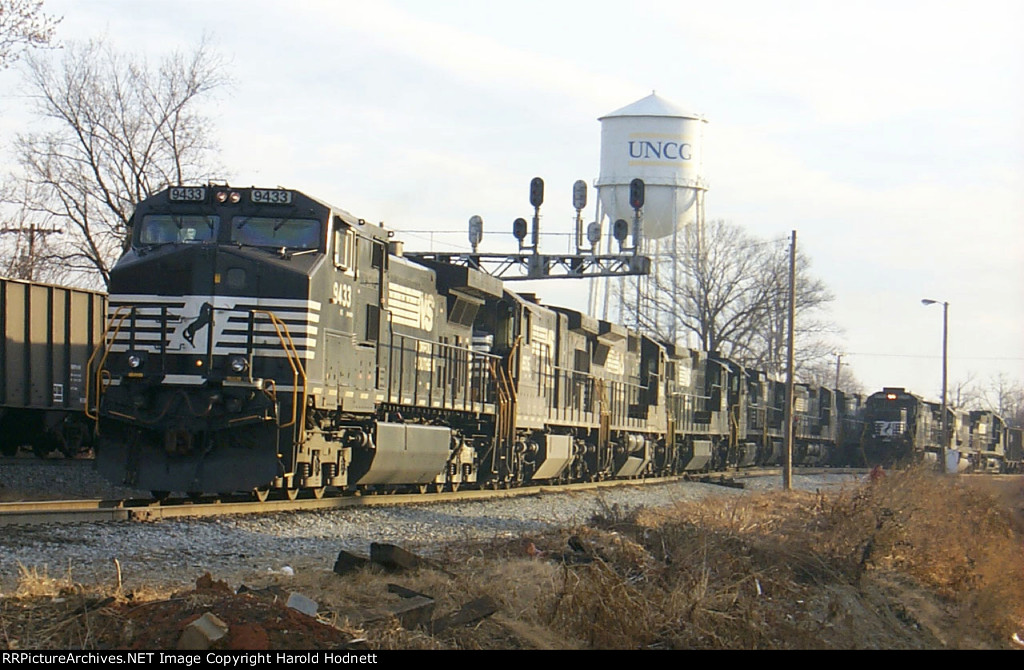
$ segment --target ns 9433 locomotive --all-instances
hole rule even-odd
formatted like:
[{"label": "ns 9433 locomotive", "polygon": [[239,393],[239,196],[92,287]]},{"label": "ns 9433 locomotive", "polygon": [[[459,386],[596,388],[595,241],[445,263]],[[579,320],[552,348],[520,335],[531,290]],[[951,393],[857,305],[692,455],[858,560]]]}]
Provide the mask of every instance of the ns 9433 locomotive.
[{"label": "ns 9433 locomotive", "polygon": [[[326,486],[353,488],[495,486],[665,474],[774,462],[782,440],[779,384],[709,353],[676,347],[570,309],[543,305],[531,295],[515,293],[494,277],[465,266],[406,259],[384,229],[294,190],[206,186],[170,188],[139,203],[132,219],[131,248],[111,271],[107,331],[92,360],[89,407],[98,424],[97,468],[110,479],[161,494],[171,491],[206,493],[282,489],[291,497],[306,488],[321,496]],[[843,452],[852,406],[839,392],[807,388],[798,409],[798,460],[806,464],[834,462]]]},{"label": "ns 9433 locomotive", "polygon": [[484,297],[501,297],[501,283],[485,274],[464,270],[444,279],[450,288],[442,296],[435,272],[389,254],[387,231],[293,190],[203,186],[170,188],[139,203],[132,218],[131,248],[111,271],[107,342],[90,363],[95,382],[90,403],[98,412],[97,468],[110,479],[153,491],[222,492],[280,487],[292,493],[307,487],[319,495],[327,485],[433,484],[442,470],[452,485],[469,473],[480,415],[494,413],[498,356],[474,351],[471,325]]}]

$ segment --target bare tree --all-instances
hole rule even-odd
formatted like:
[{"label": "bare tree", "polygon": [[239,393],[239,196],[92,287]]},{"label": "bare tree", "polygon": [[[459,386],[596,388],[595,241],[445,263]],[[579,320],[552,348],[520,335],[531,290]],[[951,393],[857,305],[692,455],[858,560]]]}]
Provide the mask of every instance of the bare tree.
[{"label": "bare tree", "polygon": [[[977,381],[975,373],[969,372],[965,378],[958,380],[953,380],[949,383],[947,391],[947,405],[955,410],[980,409],[983,397],[983,392]],[[935,397],[941,398],[941,387],[935,391]]]},{"label": "bare tree", "polygon": [[[677,263],[673,272],[659,271],[646,280],[640,280],[641,308],[636,311],[642,327],[662,338],[672,340],[674,332],[693,333],[701,349],[719,352],[746,365],[778,375],[785,367],[788,300],[789,245],[779,241],[764,241],[750,236],[739,226],[720,220],[712,220],[701,226],[686,226],[670,241],[669,252],[656,259],[656,263]],[[821,314],[832,297],[821,281],[810,276],[808,258],[797,253],[797,361],[798,370],[816,360],[830,359],[837,346],[823,338],[837,329]]]},{"label": "bare tree", "polygon": [[173,53],[153,69],[144,59],[116,52],[101,39],[67,46],[59,65],[33,53],[26,57],[26,75],[37,115],[45,122],[43,130],[18,136],[16,146],[26,190],[34,197],[24,205],[32,216],[53,222],[65,230],[57,256],[70,271],[97,275],[106,285],[110,268],[126,246],[128,226],[134,203],[170,185],[207,180],[212,173],[208,165],[213,146],[208,123],[196,109],[203,98],[226,83],[220,58],[213,53],[205,40],[190,54]]},{"label": "bare tree", "polygon": [[42,0],[0,0],[0,68],[5,68],[19,59],[28,48],[50,46],[56,26],[62,19],[42,14]]},{"label": "bare tree", "polygon": [[806,362],[798,374],[801,381],[815,385],[841,389],[849,393],[857,393],[864,394],[866,390],[863,384],[853,372],[852,367],[839,361],[838,376],[836,366],[837,362],[836,357],[841,355],[833,353],[831,357],[823,356]]},{"label": "bare tree", "polygon": [[1002,416],[1012,423],[1019,426],[1024,414],[1024,387],[1018,382],[1014,382],[1004,373],[999,373],[991,378],[988,387],[981,392],[981,406]]}]

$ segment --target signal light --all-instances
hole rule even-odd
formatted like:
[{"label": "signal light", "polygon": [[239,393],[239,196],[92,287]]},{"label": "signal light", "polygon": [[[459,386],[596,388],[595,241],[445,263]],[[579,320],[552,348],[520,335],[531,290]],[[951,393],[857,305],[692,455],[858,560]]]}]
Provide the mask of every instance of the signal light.
[{"label": "signal light", "polygon": [[576,210],[581,210],[586,207],[587,199],[587,185],[585,181],[581,180],[577,180],[573,186],[573,205]]},{"label": "signal light", "polygon": [[527,223],[525,219],[521,218],[516,218],[513,223],[513,234],[517,239],[521,241],[526,238],[528,230],[527,229]]},{"label": "signal light", "polygon": [[536,177],[531,180],[530,187],[530,204],[535,208],[540,207],[543,202],[544,196],[544,184],[543,179]]},{"label": "signal light", "polygon": [[643,180],[639,179],[634,179],[630,182],[629,199],[630,206],[636,209],[643,207],[645,199],[645,184]]},{"label": "signal light", "polygon": [[628,235],[628,223],[623,219],[617,219],[613,225],[613,237],[621,243],[624,242]]}]

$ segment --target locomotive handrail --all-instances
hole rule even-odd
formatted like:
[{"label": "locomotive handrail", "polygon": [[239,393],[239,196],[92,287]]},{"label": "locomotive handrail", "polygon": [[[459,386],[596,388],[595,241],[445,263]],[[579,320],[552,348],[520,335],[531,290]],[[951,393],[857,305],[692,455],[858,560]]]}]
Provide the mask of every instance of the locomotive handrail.
[{"label": "locomotive handrail", "polygon": [[[395,351],[399,352],[399,368],[404,367],[404,352],[410,352],[414,357],[420,351],[418,345],[425,344],[430,347],[429,359],[434,366],[447,355],[462,354],[464,363],[467,367],[467,375],[472,379],[474,367],[479,360],[483,369],[489,369],[492,364],[501,360],[500,356],[487,352],[478,351],[474,349],[400,333],[391,332],[391,340],[386,346],[389,350],[388,357],[391,362],[395,357]],[[481,411],[482,407],[476,407],[488,404],[489,397],[485,389],[481,399],[475,400],[468,395],[459,402],[454,398],[443,397],[442,406],[465,410],[468,406],[474,411]],[[398,378],[399,388],[395,392],[389,376],[386,396],[391,400],[400,402],[402,396],[401,377]],[[434,387],[433,381],[429,380],[427,393],[428,399],[433,399]],[[414,395],[419,391],[413,390]]]},{"label": "locomotive handrail", "polygon": [[[102,373],[111,348],[119,333],[125,320],[132,312],[134,308],[125,304],[116,308],[113,314],[107,321],[100,342],[94,349],[86,365],[86,373],[87,377],[85,387],[85,415],[98,424],[99,418],[99,403],[102,385]],[[93,363],[102,348],[103,354],[96,368],[96,403],[95,414],[91,413],[90,392],[92,385],[89,376],[93,368]],[[123,310],[127,310],[124,314],[120,314]],[[114,328],[113,333],[109,332]],[[116,318],[116,328],[114,322]]]},{"label": "locomotive handrail", "polygon": [[[272,312],[265,310],[252,310],[252,314],[262,314],[269,318],[281,343],[288,362],[292,369],[293,374],[292,395],[292,416],[290,421],[279,425],[282,429],[295,425],[298,421],[298,432],[297,445],[305,441],[305,409],[308,399],[308,381],[305,370],[286,324]],[[302,411],[298,412],[298,380],[301,375],[302,382]]]}]

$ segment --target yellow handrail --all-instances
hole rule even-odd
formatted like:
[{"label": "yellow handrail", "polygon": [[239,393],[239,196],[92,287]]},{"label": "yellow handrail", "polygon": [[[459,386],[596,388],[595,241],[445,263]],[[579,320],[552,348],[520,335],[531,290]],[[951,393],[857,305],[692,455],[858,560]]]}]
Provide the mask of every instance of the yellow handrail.
[{"label": "yellow handrail", "polygon": [[[266,310],[253,310],[253,314],[261,314],[267,316],[271,322],[286,354],[286,358],[293,371],[293,378],[292,391],[293,395],[292,410],[292,416],[289,422],[279,425],[283,428],[291,426],[298,422],[299,426],[297,443],[302,443],[305,439],[305,409],[308,399],[308,393],[307,376],[287,326],[284,322],[271,312]],[[298,382],[300,375],[302,382],[302,412],[298,412]]]},{"label": "yellow handrail", "polygon": [[[131,307],[124,305],[116,308],[113,314],[107,321],[100,342],[94,349],[88,360],[86,368],[85,401],[85,413],[88,418],[98,423],[99,417],[99,406],[102,384],[102,379],[105,373],[104,366],[110,352],[110,348],[119,333],[124,321],[131,313]],[[93,362],[102,349],[103,353],[96,370],[96,403],[95,414],[90,412],[90,391],[92,383],[89,377],[93,368]],[[116,319],[116,327],[111,335],[110,331]],[[109,379],[109,372],[106,377]],[[121,314],[124,309],[125,313]]]}]

